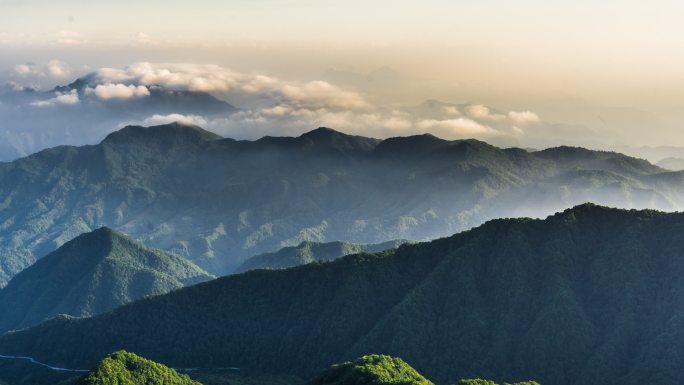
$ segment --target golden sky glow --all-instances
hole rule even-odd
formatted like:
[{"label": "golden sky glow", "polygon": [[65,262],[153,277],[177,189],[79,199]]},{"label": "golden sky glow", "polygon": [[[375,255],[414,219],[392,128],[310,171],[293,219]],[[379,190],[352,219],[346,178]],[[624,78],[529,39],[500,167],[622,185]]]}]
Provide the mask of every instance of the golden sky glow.
[{"label": "golden sky glow", "polygon": [[[389,68],[397,74],[395,81],[381,84],[338,84],[363,93],[375,103],[417,104],[429,98],[448,102],[484,104],[507,111],[534,111],[546,122],[580,125],[605,134],[596,144],[614,138],[616,144],[684,144],[681,122],[684,109],[684,3],[675,1],[529,1],[388,1],[326,0],[180,1],[0,1],[0,80],[59,84],[99,67],[122,67],[138,62],[211,63],[245,73],[260,73],[284,79],[312,82],[333,71],[364,76],[380,68]],[[27,64],[47,66],[54,59],[66,64],[67,75],[30,79],[30,72],[17,74],[18,66]],[[529,145],[545,144],[555,139],[551,128],[526,141]]]}]

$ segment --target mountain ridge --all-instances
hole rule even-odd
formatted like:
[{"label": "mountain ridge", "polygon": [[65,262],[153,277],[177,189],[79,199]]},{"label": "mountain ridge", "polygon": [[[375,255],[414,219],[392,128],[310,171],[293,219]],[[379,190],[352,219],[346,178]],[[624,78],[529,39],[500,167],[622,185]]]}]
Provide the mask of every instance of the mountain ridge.
[{"label": "mountain ridge", "polygon": [[682,374],[675,358],[682,344],[671,336],[683,332],[680,324],[670,322],[684,307],[677,293],[684,288],[682,246],[684,242],[684,214],[644,210],[621,210],[585,203],[542,219],[520,218],[490,220],[477,228],[445,238],[401,247],[386,253],[350,255],[330,262],[300,266],[283,270],[258,270],[222,278],[126,305],[111,313],[88,319],[56,319],[30,329],[0,337],[0,354],[31,354],[46,362],[84,366],[110,351],[124,348],[173,366],[236,366],[247,369],[275,371],[307,377],[332,364],[373,352],[403,357],[419,371],[440,384],[459,378],[485,377],[498,381],[514,378],[536,378],[542,384],[561,385],[596,383],[608,385],[649,383],[663,385],[681,382]]},{"label": "mountain ridge", "polygon": [[381,140],[350,135],[323,128],[295,137],[266,137],[252,142],[221,138],[196,126],[174,124],[150,127],[129,126],[95,145],[53,148],[9,163],[0,163],[0,265],[0,287],[15,274],[76,235],[106,225],[153,246],[182,255],[216,276],[231,273],[246,257],[309,241],[324,242],[343,239],[359,243],[377,243],[395,239],[424,240],[443,236],[481,224],[488,219],[504,216],[542,216],[587,200],[627,208],[681,209],[684,205],[684,173],[668,173],[649,164],[617,153],[593,152],[569,160],[564,157],[544,156],[518,149],[503,149],[475,140],[446,141],[428,135]]},{"label": "mountain ridge", "polygon": [[374,253],[398,247],[402,244],[411,242],[404,240],[397,240],[376,244],[365,244],[337,241],[324,243],[305,241],[296,246],[285,247],[275,252],[260,254],[246,259],[241,265],[237,267],[234,273],[240,273],[256,269],[276,269],[287,268],[309,263],[329,261],[346,255],[363,252]]}]

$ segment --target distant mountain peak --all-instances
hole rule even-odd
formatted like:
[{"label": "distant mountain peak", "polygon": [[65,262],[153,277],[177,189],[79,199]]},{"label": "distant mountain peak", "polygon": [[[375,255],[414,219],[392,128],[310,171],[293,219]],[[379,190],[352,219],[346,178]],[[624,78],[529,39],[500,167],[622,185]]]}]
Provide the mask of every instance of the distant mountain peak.
[{"label": "distant mountain peak", "polygon": [[319,127],[294,138],[269,138],[269,140],[277,142],[288,141],[292,140],[294,143],[308,147],[318,148],[320,150],[326,151],[330,149],[334,149],[338,152],[370,152],[379,142],[379,140],[362,136],[343,133],[327,127]]},{"label": "distant mountain peak", "polygon": [[426,132],[425,134],[402,137],[394,137],[386,139],[379,143],[375,150],[379,154],[401,157],[412,156],[422,156],[441,148],[445,147],[451,142]]},{"label": "distant mountain peak", "polygon": [[352,136],[347,134],[340,132],[328,127],[319,127],[315,129],[307,132],[301,135],[300,137],[305,138],[319,139],[326,138],[330,138],[336,136]]},{"label": "distant mountain peak", "polygon": [[205,142],[224,139],[220,136],[195,125],[185,124],[179,122],[174,122],[169,124],[145,127],[143,126],[130,125],[123,128],[108,135],[101,143],[126,143],[148,139],[163,138],[181,138],[195,142]]},{"label": "distant mountain peak", "polygon": [[7,310],[0,314],[0,333],[19,327],[29,326],[61,313],[79,317],[103,313],[121,305],[148,295],[161,294],[187,285],[209,280],[213,277],[189,261],[176,255],[148,247],[137,241],[108,227],[101,227],[91,232],[82,234],[63,245],[14,277],[0,293],[0,308]]}]

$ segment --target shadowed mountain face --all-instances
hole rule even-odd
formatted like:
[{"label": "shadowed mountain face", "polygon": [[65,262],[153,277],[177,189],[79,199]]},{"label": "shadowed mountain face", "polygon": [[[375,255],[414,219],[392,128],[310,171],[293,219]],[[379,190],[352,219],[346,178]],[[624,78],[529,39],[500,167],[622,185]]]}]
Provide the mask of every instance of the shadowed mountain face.
[{"label": "shadowed mountain face", "polygon": [[524,219],[496,220],[470,231],[427,243],[402,246],[390,253],[351,255],[329,263],[311,264],[284,270],[260,270],[222,278],[124,306],[111,313],[90,319],[57,319],[27,330],[0,337],[0,353],[31,355],[45,362],[80,367],[94,365],[101,357],[116,349],[127,349],[176,367],[236,367],[310,377],[329,365],[372,352],[400,356],[435,383],[452,383],[455,379],[485,377],[496,381],[533,378],[544,384],[666,385],[684,382],[679,359],[683,346],[684,326],[678,320],[683,312],[684,268],[684,214],[610,209],[586,204],[542,220]]},{"label": "shadowed mountain face", "polygon": [[181,257],[147,247],[108,228],[101,228],[90,233],[84,234],[65,244],[16,276],[0,292],[0,333],[13,329],[30,326],[62,313],[78,317],[100,314],[132,301],[151,295],[162,294],[184,286],[208,280],[212,277],[195,265]]},{"label": "shadowed mountain face", "polygon": [[251,257],[244,261],[234,272],[239,273],[257,269],[281,269],[316,262],[330,261],[343,256],[363,252],[373,253],[395,248],[409,241],[397,240],[376,244],[369,244],[353,243],[340,241],[324,243],[306,241],[294,247],[286,247],[274,253],[266,253]]},{"label": "shadowed mountain face", "polygon": [[531,153],[520,149],[502,149],[474,140],[448,141],[428,135],[382,140],[347,135],[323,127],[297,137],[266,137],[256,141],[226,140],[195,126],[171,125],[151,127],[127,127],[108,136],[98,145],[75,147],[56,147],[0,166],[0,284],[36,260],[77,235],[102,226],[113,227],[149,245],[179,253],[216,276],[231,272],[247,257],[310,241],[323,242],[342,239],[352,242],[377,243],[395,239],[426,239],[452,234],[496,217],[521,216],[542,216],[587,200],[622,207],[677,209],[684,206],[684,174],[665,171],[645,161],[614,153],[564,147]]}]

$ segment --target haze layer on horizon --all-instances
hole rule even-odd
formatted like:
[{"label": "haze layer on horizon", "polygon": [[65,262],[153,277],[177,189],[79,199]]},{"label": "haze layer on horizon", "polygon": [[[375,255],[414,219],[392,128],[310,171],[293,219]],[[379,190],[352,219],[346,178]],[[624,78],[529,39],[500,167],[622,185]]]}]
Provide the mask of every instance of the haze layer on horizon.
[{"label": "haze layer on horizon", "polygon": [[[577,1],[545,2],[538,0],[507,1],[495,0],[457,2],[432,0],[423,2],[338,0],[334,1],[267,0],[226,2],[207,0],[189,2],[152,0],[139,2],[0,0],[0,82],[49,89],[101,68],[123,68],[139,62],[212,64],[241,73],[305,85],[321,80],[341,91],[361,95],[369,108],[418,105],[427,99],[472,106],[488,106],[504,115],[529,112],[538,118],[536,122],[510,123],[515,145],[541,147],[562,144],[575,144],[599,147],[654,145],[684,145],[681,127],[684,96],[684,24],[684,3],[672,1]],[[466,135],[488,139],[486,130],[470,128],[454,132],[454,137]],[[406,132],[428,132],[432,126],[408,119]],[[380,137],[393,134],[389,129],[374,130],[371,123],[359,133]],[[229,102],[241,108],[250,104],[234,97]],[[434,121],[440,127],[455,118]],[[523,125],[538,124],[533,130]]]}]

